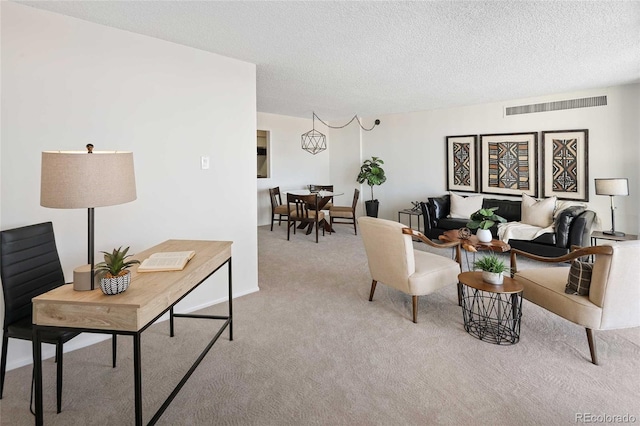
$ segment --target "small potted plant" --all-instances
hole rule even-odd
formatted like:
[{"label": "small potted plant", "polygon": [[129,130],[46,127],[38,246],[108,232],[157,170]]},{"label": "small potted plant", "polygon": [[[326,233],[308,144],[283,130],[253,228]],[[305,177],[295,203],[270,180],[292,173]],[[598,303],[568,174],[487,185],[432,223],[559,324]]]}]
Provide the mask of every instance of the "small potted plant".
[{"label": "small potted plant", "polygon": [[366,182],[371,187],[371,200],[365,201],[365,205],[367,216],[373,217],[377,217],[379,203],[377,199],[374,199],[373,188],[374,185],[380,185],[386,181],[385,173],[381,166],[384,162],[379,158],[374,156],[370,159],[365,160],[361,166],[360,171],[357,177],[357,182],[361,184]]},{"label": "small potted plant", "polygon": [[499,285],[503,285],[503,273],[509,270],[501,259],[494,254],[490,254],[474,262],[473,268],[482,270],[482,277],[485,282],[492,284]]},{"label": "small potted plant", "polygon": [[117,294],[125,291],[129,286],[131,279],[131,274],[128,269],[132,266],[141,263],[136,259],[126,260],[133,255],[126,255],[130,247],[126,247],[123,251],[121,247],[117,249],[113,249],[112,253],[102,251],[105,260],[95,266],[95,273],[100,279],[100,285],[104,294],[109,295]]},{"label": "small potted plant", "polygon": [[497,222],[505,223],[506,219],[494,213],[499,207],[492,207],[485,209],[481,209],[473,213],[470,217],[470,219],[467,223],[467,227],[470,229],[477,229],[476,234],[480,242],[490,242],[492,239],[492,235],[490,229]]}]

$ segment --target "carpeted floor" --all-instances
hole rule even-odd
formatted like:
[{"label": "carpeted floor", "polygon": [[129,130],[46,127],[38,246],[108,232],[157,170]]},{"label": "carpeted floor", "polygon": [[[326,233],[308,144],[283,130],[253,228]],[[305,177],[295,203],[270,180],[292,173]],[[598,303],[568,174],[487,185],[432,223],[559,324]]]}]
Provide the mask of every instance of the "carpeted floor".
[{"label": "carpeted floor", "polygon": [[[578,415],[632,415],[640,423],[640,328],[596,333],[601,366],[591,365],[584,329],[525,301],[520,342],[512,346],[499,346],[479,341],[465,332],[454,285],[419,299],[418,325],[411,322],[411,298],[379,284],[373,302],[367,302],[371,283],[361,241],[348,225],[337,225],[337,232],[319,239],[298,233],[287,243],[285,227],[258,227],[260,291],[234,300],[234,342],[225,332],[158,422],[164,425],[419,425],[431,424],[472,425],[573,425]],[[45,361],[45,425],[133,425],[132,344],[130,338],[120,337],[118,368],[110,368],[110,340],[66,354],[62,413],[55,414],[55,365],[51,359]],[[208,321],[177,318],[176,337],[169,339],[167,322],[153,326],[142,335],[144,418],[147,422],[213,335]],[[28,409],[31,366],[8,371],[0,411],[1,424],[28,425],[35,421]],[[205,311],[224,313],[227,306],[221,304]],[[535,266],[523,261],[520,269]]]}]

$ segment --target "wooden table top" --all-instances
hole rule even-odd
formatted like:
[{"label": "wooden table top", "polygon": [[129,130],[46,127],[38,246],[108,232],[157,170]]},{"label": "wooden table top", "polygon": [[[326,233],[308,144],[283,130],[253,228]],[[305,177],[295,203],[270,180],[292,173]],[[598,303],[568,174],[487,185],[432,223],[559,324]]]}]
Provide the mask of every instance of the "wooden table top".
[{"label": "wooden table top", "polygon": [[448,230],[438,237],[439,240],[446,242],[456,242],[460,241],[462,248],[468,251],[474,252],[479,251],[508,252],[511,248],[508,244],[500,240],[494,239],[490,242],[487,243],[479,241],[477,235],[471,235],[468,239],[464,239],[459,238],[458,230]]},{"label": "wooden table top", "polygon": [[160,244],[136,254],[132,258],[142,261],[157,252],[166,252],[195,250],[196,254],[182,271],[144,272],[137,272],[138,265],[131,268],[132,278],[130,286],[125,292],[115,295],[105,295],[99,287],[91,291],[75,291],[72,284],[64,285],[39,296],[33,298],[33,323],[39,325],[121,331],[138,331],[196,286],[231,257],[231,241],[179,240],[168,240]]},{"label": "wooden table top", "polygon": [[478,271],[474,271],[472,272],[464,272],[458,275],[459,282],[467,286],[483,291],[497,293],[510,294],[522,292],[524,287],[521,283],[509,277],[504,276],[504,281],[502,285],[491,284],[482,280],[482,272]]}]

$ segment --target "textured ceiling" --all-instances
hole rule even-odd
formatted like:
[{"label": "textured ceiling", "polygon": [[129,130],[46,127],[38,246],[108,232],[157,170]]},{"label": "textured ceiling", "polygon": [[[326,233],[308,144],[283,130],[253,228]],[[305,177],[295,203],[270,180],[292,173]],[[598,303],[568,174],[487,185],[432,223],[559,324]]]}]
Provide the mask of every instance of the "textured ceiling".
[{"label": "textured ceiling", "polygon": [[19,3],[205,50],[257,64],[257,111],[310,118],[313,110],[323,119],[342,119],[356,114],[369,116],[474,104],[640,82],[640,1],[435,1],[423,2],[317,1],[313,2],[175,1],[24,1]]}]

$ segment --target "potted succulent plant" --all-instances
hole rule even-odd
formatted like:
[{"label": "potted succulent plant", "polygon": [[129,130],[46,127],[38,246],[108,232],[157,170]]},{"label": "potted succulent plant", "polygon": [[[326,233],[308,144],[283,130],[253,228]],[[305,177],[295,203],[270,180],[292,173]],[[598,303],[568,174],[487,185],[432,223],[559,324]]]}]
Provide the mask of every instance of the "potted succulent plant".
[{"label": "potted succulent plant", "polygon": [[494,213],[499,207],[490,207],[492,208],[481,209],[473,213],[470,217],[470,219],[467,223],[467,227],[470,229],[477,229],[476,234],[480,242],[490,242],[492,239],[492,235],[490,229],[497,222],[505,223],[506,219]]},{"label": "potted succulent plant", "polygon": [[374,199],[373,188],[374,185],[380,185],[386,181],[385,173],[381,165],[385,163],[379,158],[374,156],[370,159],[365,160],[361,166],[360,171],[357,177],[357,182],[361,184],[366,182],[371,188],[371,200],[365,201],[365,205],[367,216],[373,217],[377,217],[379,203],[377,199]]},{"label": "potted succulent plant", "polygon": [[123,251],[121,247],[117,249],[113,249],[111,253],[103,251],[104,257],[104,261],[95,266],[95,273],[100,279],[100,285],[104,294],[109,295],[117,294],[125,291],[129,286],[131,278],[131,274],[128,269],[132,266],[141,263],[136,259],[126,260],[133,255],[126,255],[130,247],[126,247]]},{"label": "potted succulent plant", "polygon": [[497,285],[503,284],[503,273],[509,270],[501,259],[494,254],[490,254],[474,262],[473,268],[482,270],[482,277],[485,282]]}]

